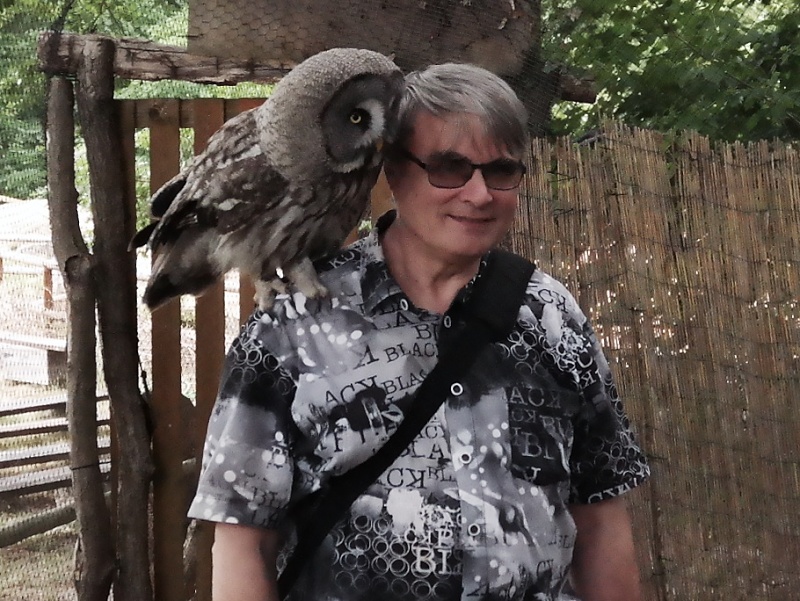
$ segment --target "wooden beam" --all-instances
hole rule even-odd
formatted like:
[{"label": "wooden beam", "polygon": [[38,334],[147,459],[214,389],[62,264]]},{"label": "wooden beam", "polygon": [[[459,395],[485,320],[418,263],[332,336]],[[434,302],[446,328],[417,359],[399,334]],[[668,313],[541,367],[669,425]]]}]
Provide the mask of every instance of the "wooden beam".
[{"label": "wooden beam", "polygon": [[[273,83],[282,78],[296,64],[279,61],[256,62],[252,60],[223,58],[189,53],[186,48],[159,44],[146,40],[130,38],[114,39],[115,51],[113,69],[116,77],[132,80],[176,80],[219,85],[233,85],[244,82]],[[84,46],[88,43],[112,38],[95,34],[85,35],[48,31],[40,34],[38,46],[39,69],[50,75],[74,76],[77,72]],[[594,103],[597,94],[595,82],[589,77],[577,77],[565,69],[560,78],[560,99],[584,103]]]},{"label": "wooden beam", "polygon": [[596,83],[592,77],[578,77],[566,71],[561,74],[560,83],[560,100],[569,101],[592,104],[596,101],[597,94]]},{"label": "wooden beam", "polygon": [[[177,80],[220,85],[233,85],[243,82],[274,83],[286,74],[294,65],[279,63],[257,63],[245,60],[237,60],[190,54],[185,48],[158,44],[148,41],[129,38],[113,39],[115,49],[113,64],[113,72],[116,77],[133,80]],[[92,34],[84,35],[48,31],[40,34],[38,46],[39,68],[49,75],[73,76],[77,73],[85,45],[90,42],[96,43],[101,40],[112,41],[109,37]]]}]

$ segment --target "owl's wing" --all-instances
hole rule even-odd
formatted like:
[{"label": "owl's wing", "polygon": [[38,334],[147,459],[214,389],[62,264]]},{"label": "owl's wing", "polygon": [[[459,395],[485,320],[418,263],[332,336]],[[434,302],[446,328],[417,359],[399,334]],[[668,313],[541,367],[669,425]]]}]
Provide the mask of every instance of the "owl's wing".
[{"label": "owl's wing", "polygon": [[232,161],[210,172],[206,172],[187,182],[155,228],[150,243],[154,251],[160,246],[175,241],[183,232],[214,229],[220,235],[232,233],[245,226],[250,225],[261,215],[275,209],[288,190],[288,181],[274,169],[266,164],[265,157],[259,153]]},{"label": "owl's wing", "polygon": [[168,182],[154,194],[151,203],[151,212],[159,221],[149,225],[135,235],[130,246],[140,246],[148,242],[153,250],[176,239],[184,231],[199,228],[203,230],[214,227],[220,235],[230,233],[250,223],[258,215],[273,208],[286,193],[289,182],[270,165],[259,144],[258,129],[254,116],[256,109],[244,112],[225,123],[209,140],[206,150],[200,155],[181,173]]},{"label": "owl's wing", "polygon": [[163,185],[152,197],[150,210],[153,221],[135,233],[128,245],[128,251],[147,245],[150,240],[161,218],[162,218],[186,184],[186,174],[182,172]]}]

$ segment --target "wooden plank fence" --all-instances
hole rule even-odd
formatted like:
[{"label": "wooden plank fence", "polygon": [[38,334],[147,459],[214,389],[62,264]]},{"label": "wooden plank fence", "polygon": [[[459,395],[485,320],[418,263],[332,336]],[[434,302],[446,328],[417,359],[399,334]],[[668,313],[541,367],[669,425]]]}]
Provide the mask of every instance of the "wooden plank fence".
[{"label": "wooden plank fence", "polygon": [[[210,600],[210,550],[213,534],[209,524],[199,523],[194,530],[190,558],[184,559],[185,516],[198,473],[206,426],[216,395],[225,349],[224,291],[221,283],[197,299],[195,311],[196,332],[194,378],[196,386],[194,429],[177,437],[187,423],[180,409],[182,379],[179,304],[173,301],[152,314],[152,379],[153,449],[156,469],[153,490],[154,562],[154,588],[156,599],[179,600],[194,593],[197,601]],[[210,136],[228,119],[263,102],[263,98],[234,100],[204,99],[187,101],[169,100],[119,101],[124,139],[132,145],[136,129],[149,129],[151,149],[150,186],[152,192],[178,172],[180,160],[180,129],[193,128],[195,153],[201,152]],[[239,282],[239,323],[243,322],[252,312],[254,288],[246,278]],[[186,441],[190,441],[196,458],[188,489],[185,465]],[[382,180],[374,193],[374,204],[385,209],[388,205],[388,189]],[[131,178],[137,177],[134,164],[130,161],[126,168]],[[188,573],[185,583],[175,578],[175,573]]]},{"label": "wooden plank fence", "polygon": [[[208,524],[199,523],[194,532],[194,542],[190,565],[184,565],[184,542],[189,495],[196,482],[205,429],[215,398],[224,355],[224,292],[220,283],[196,300],[196,363],[194,371],[197,392],[194,430],[187,433],[181,407],[181,375],[180,308],[177,302],[169,303],[152,315],[152,393],[151,404],[154,427],[153,444],[155,471],[153,488],[154,568],[154,590],[156,598],[167,600],[184,599],[185,589],[196,590],[196,601],[210,599],[210,549],[213,531]],[[150,184],[152,192],[178,172],[180,164],[180,128],[193,128],[195,152],[201,152],[209,137],[228,119],[243,111],[259,105],[264,99],[240,100],[206,99],[189,101],[171,100],[120,101],[124,137],[132,143],[136,129],[149,129],[151,149]],[[240,281],[240,321],[252,312],[254,291],[250,282]],[[193,443],[197,460],[188,487],[183,465],[187,440]],[[191,573],[187,583],[174,576],[185,572]],[[136,176],[133,163],[126,167],[132,178]]]},{"label": "wooden plank fence", "polygon": [[[0,501],[33,493],[50,491],[71,486],[71,472],[68,464],[69,448],[66,412],[67,395],[61,393],[42,397],[6,402],[0,408],[0,417],[14,419],[0,425],[0,439],[5,443],[0,451],[0,468],[7,474],[0,477]],[[98,447],[101,453],[101,471],[107,474],[111,467],[110,448],[110,435],[106,432],[110,419],[107,397],[98,397],[98,425],[101,429],[98,438]],[[53,435],[45,442],[41,442],[42,435]]]},{"label": "wooden plank fence", "polygon": [[[16,400],[5,399],[0,409],[0,416],[6,423],[0,426],[0,441],[4,442],[0,455],[0,502],[16,501],[29,495],[70,488],[72,484],[72,472],[69,465],[70,449],[66,412],[67,396],[65,392],[41,397]],[[0,549],[68,523],[75,519],[74,503],[68,502],[0,525]],[[98,445],[101,473],[107,477],[111,468],[111,443],[108,431],[109,421],[109,409],[107,397],[98,397]],[[43,434],[48,434],[47,442],[41,442]]]}]

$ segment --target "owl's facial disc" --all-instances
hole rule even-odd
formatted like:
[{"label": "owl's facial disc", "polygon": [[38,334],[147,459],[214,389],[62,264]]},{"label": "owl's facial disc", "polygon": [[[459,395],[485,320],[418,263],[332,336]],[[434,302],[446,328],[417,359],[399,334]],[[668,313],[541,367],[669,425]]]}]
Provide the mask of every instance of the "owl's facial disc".
[{"label": "owl's facial disc", "polygon": [[[353,112],[364,119],[359,119],[357,125],[363,125],[362,130],[364,133],[360,146],[364,147],[373,146],[379,141],[382,141],[386,128],[386,121],[384,111],[384,107],[377,99],[369,99],[360,104]],[[352,117],[350,122],[353,123]]]},{"label": "owl's facial disc", "polygon": [[379,152],[387,132],[387,109],[390,105],[390,95],[385,80],[375,77],[366,77],[351,81],[338,92],[327,106],[322,116],[322,126],[327,152],[331,161],[331,167],[337,172],[349,172],[366,166],[379,164]]}]

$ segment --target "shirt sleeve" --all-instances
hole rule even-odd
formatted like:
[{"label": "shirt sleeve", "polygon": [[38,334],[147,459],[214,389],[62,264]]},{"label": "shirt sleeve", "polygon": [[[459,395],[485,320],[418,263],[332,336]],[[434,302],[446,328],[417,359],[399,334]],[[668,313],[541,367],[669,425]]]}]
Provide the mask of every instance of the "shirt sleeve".
[{"label": "shirt sleeve", "polygon": [[583,504],[599,501],[620,495],[644,482],[649,477],[649,469],[645,455],[638,445],[618,394],[610,368],[595,334],[587,319],[580,313],[580,319],[572,323],[582,342],[576,350],[577,380],[582,399],[582,407],[574,421],[574,442],[570,460],[571,476],[570,502]]},{"label": "shirt sleeve", "polygon": [[292,450],[296,429],[290,413],[291,403],[296,389],[293,380],[275,357],[265,349],[256,332],[255,322],[251,321],[231,346],[225,361],[220,389],[209,423],[197,491],[189,510],[189,517],[216,522],[236,523],[277,529],[285,517],[292,491],[294,465]]}]

